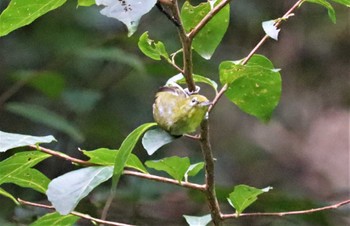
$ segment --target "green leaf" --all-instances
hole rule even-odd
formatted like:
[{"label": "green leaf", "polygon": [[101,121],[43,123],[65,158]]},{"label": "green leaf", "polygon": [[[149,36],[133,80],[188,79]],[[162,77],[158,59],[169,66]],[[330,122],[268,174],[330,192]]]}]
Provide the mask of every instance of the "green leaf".
[{"label": "green leaf", "polygon": [[[100,165],[106,165],[106,166],[110,165],[114,165],[114,164],[116,160],[115,160],[118,150],[114,150],[105,148],[100,148],[95,150],[89,151],[83,151],[84,155],[88,156],[90,158],[88,162]],[[142,163],[136,155],[133,154],[132,153],[126,163],[126,167],[132,168],[140,171],[144,173],[148,173],[146,169]]]},{"label": "green leaf", "polygon": [[75,225],[76,221],[79,220],[79,217],[72,215],[61,215],[57,212],[52,212],[54,213],[49,213],[41,217],[30,225],[31,226],[44,226],[53,225],[66,226],[70,226]]},{"label": "green leaf", "polygon": [[173,157],[164,158],[160,160],[154,160],[146,161],[145,164],[147,167],[155,169],[159,171],[164,171],[170,175],[172,177],[180,182],[183,178],[190,165],[190,161],[188,157],[181,158],[177,156],[173,156]]},{"label": "green leaf", "polygon": [[148,172],[144,165],[143,164],[137,156],[133,154],[131,154],[127,161],[125,166],[129,168],[132,168],[144,173],[148,174]]},{"label": "green leaf", "polygon": [[57,130],[67,134],[68,135],[78,142],[82,142],[84,138],[80,131],[68,121],[66,119],[59,115],[41,106],[23,103],[8,103],[5,109],[11,112],[22,116],[34,122],[40,123]]},{"label": "green leaf", "polygon": [[225,95],[243,111],[265,121],[269,120],[274,109],[277,105],[279,101],[281,93],[281,76],[277,69],[274,69],[273,64],[265,57],[261,55],[254,55],[248,62],[246,65],[241,65],[239,62],[227,61],[222,62],[219,67],[220,73],[220,80],[222,84],[228,84],[228,88]]},{"label": "green leaf", "polygon": [[66,215],[70,213],[76,207],[80,200],[87,196],[95,187],[111,178],[113,174],[113,166],[103,166],[101,167],[89,167],[76,170],[65,174],[54,179],[50,182],[46,193],[48,197],[48,200],[52,203],[56,210],[62,215]]},{"label": "green leaf", "polygon": [[[230,15],[230,8],[228,4],[207,23],[198,34],[194,37],[192,45],[195,51],[207,60],[210,59],[218,45],[219,45],[228,27]],[[203,18],[211,11],[211,7],[209,2],[205,3],[202,3],[197,6],[192,6],[187,0],[183,6],[181,10],[181,18],[186,32],[189,32],[194,29]],[[217,4],[221,1],[217,1],[216,4]]]},{"label": "green leaf", "polygon": [[211,216],[209,213],[208,215],[200,216],[201,217],[195,216],[193,216],[183,215],[186,220],[186,222],[187,222],[189,226],[205,226],[210,222],[211,222],[212,218],[211,220]]},{"label": "green leaf", "polygon": [[52,10],[57,8],[64,4],[67,0],[48,0],[44,1],[40,0],[13,0],[9,3],[8,7],[4,10],[0,16],[0,37],[6,35],[14,30],[31,23],[36,19],[41,16]]},{"label": "green leaf", "polygon": [[27,82],[28,85],[32,87],[41,92],[47,96],[51,98],[56,98],[60,96],[62,92],[65,87],[65,81],[63,75],[53,71],[18,71],[13,75],[14,79],[24,82]]},{"label": "green leaf", "polygon": [[99,149],[88,151],[84,150],[82,151],[84,155],[88,156],[90,158],[88,161],[88,162],[96,164],[108,166],[110,165],[114,165],[116,156],[117,150],[115,150],[104,148],[99,148]]},{"label": "green leaf", "polygon": [[27,152],[21,152],[17,153],[6,159],[0,162],[0,184],[7,183],[13,183],[23,187],[31,188],[41,193],[45,193],[48,185],[50,181],[46,176],[37,170],[30,168],[37,164],[50,156],[48,154],[36,151],[29,151]]},{"label": "green leaf", "polygon": [[150,130],[145,133],[142,139],[142,144],[146,151],[147,151],[148,155],[151,155],[155,153],[158,149],[166,144],[170,143],[176,139],[177,137],[171,135],[166,131],[160,128],[155,128],[157,129]]},{"label": "green leaf", "polygon": [[198,162],[200,163],[192,164],[191,164],[186,172],[185,177],[187,182],[188,175],[189,176],[194,176],[198,174],[203,168],[204,166],[204,162]]},{"label": "green leaf", "polygon": [[78,6],[90,6],[95,4],[95,0],[78,0]]},{"label": "green leaf", "polygon": [[4,196],[11,199],[16,205],[20,205],[18,201],[17,202],[16,198],[6,191],[1,188],[0,189],[0,195]]},{"label": "green leaf", "polygon": [[258,196],[263,193],[267,192],[273,188],[271,187],[267,187],[263,189],[259,189],[245,185],[238,185],[234,187],[234,191],[231,193],[229,195],[228,201],[232,207],[234,207],[236,210],[237,215],[241,214],[246,208],[256,201]]},{"label": "green leaf", "polygon": [[56,140],[53,136],[49,135],[50,136],[34,136],[19,134],[9,133],[0,131],[0,152],[4,152],[10,149],[24,146],[33,145],[41,143],[49,143]]},{"label": "green leaf", "polygon": [[321,5],[327,9],[329,18],[330,18],[333,23],[336,23],[336,14],[334,9],[330,3],[328,1],[324,0],[305,0],[301,3],[308,2],[313,3]]},{"label": "green leaf", "polygon": [[[199,75],[193,74],[193,80],[197,83],[203,83],[207,84],[212,87],[215,91],[217,94],[217,90],[218,86],[216,82],[206,77]],[[183,75],[183,74],[180,73],[170,78],[166,83],[167,84],[175,83],[186,84],[186,81]]]},{"label": "green leaf", "polygon": [[350,7],[350,0],[333,0],[331,1],[336,2],[340,4],[344,5],[348,7]]},{"label": "green leaf", "polygon": [[161,60],[161,57],[163,57],[167,60],[170,61],[169,56],[167,52],[163,43],[159,41],[157,42],[151,39],[149,39],[148,33],[146,30],[140,37],[138,43],[139,48],[144,54],[152,59],[157,60]]},{"label": "green leaf", "polygon": [[113,171],[114,176],[114,180],[115,186],[116,186],[122,173],[127,161],[129,158],[133,149],[138,141],[141,135],[147,130],[151,127],[155,126],[157,124],[155,123],[145,123],[137,128],[127,136],[127,137],[123,142],[120,147],[115,160],[116,160],[114,166],[114,173]]}]

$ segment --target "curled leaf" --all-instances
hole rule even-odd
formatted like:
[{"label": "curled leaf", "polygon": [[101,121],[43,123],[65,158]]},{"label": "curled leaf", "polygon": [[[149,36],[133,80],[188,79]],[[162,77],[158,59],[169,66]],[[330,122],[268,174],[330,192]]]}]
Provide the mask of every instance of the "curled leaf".
[{"label": "curled leaf", "polygon": [[[216,82],[206,77],[199,75],[193,74],[193,80],[197,83],[203,83],[207,84],[212,87],[215,91],[217,94],[217,90],[218,86]],[[183,74],[180,73],[170,78],[166,83],[167,84],[177,83],[184,84],[186,83],[186,81],[183,75]]]},{"label": "curled leaf", "polygon": [[189,226],[206,226],[212,219],[210,214],[206,214],[208,215],[200,216],[195,216],[183,215],[183,216],[186,220]]},{"label": "curled leaf", "polygon": [[142,16],[150,11],[153,7],[156,4],[157,0],[149,0],[145,1],[137,0],[125,0],[121,1],[113,0],[96,0],[96,5],[102,5],[106,7],[100,11],[102,15],[113,18],[117,19],[122,22],[127,26],[128,30],[128,36],[131,36],[137,29],[140,20]]},{"label": "curled leaf", "polygon": [[266,34],[273,39],[277,41],[278,39],[278,35],[280,31],[280,29],[276,29],[278,28],[275,25],[275,21],[273,20],[269,20],[271,21],[264,21],[262,24],[262,26]]},{"label": "curled leaf", "polygon": [[149,38],[148,33],[147,31],[140,36],[138,44],[140,50],[147,56],[155,60],[161,60],[161,57],[163,57],[168,60],[170,60],[167,52],[163,43],[159,41],[157,42]]},{"label": "curled leaf", "polygon": [[146,150],[149,156],[153,154],[160,148],[166,144],[170,143],[171,142],[177,138],[173,136],[164,130],[160,128],[155,128],[157,129],[150,130],[145,133],[142,139],[142,144],[143,146]]}]

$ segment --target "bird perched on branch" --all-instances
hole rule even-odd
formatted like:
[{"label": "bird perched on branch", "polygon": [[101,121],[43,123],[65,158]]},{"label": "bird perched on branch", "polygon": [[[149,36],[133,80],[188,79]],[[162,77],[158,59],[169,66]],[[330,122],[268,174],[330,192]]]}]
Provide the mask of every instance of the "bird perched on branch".
[{"label": "bird perched on branch", "polygon": [[192,94],[185,91],[181,86],[173,84],[175,85],[165,86],[160,88],[156,94],[155,99],[153,106],[153,115],[154,119],[160,127],[168,132],[172,135],[177,136],[193,132],[196,130],[204,118],[206,114],[211,103],[205,96],[197,94]]}]

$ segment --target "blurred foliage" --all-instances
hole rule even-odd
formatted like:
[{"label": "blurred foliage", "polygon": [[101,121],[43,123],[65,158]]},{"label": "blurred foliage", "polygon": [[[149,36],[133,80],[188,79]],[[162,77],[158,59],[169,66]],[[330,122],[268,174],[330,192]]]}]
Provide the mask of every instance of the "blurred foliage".
[{"label": "blurred foliage", "polygon": [[[76,1],[69,1],[64,6],[43,16],[30,25],[22,28],[0,39],[0,127],[2,131],[30,134],[40,136],[52,134],[59,141],[49,147],[79,157],[83,156],[76,148],[91,150],[102,147],[116,149],[130,132],[141,124],[152,120],[151,108],[155,91],[177,72],[169,65],[146,58],[137,47],[138,37],[147,30],[151,37],[165,43],[169,54],[180,48],[175,28],[171,22],[155,8],[141,20],[139,29],[131,38],[127,38],[126,28],[117,21],[100,15],[98,7],[76,7]],[[329,111],[344,111],[350,107],[350,95],[348,81],[350,43],[348,9],[335,5],[338,20],[335,25],[329,20],[324,9],[312,4],[305,4],[282,27],[279,43],[270,39],[259,51],[268,57],[281,72],[283,85],[281,101],[269,125],[264,126],[251,116],[246,115],[223,99],[214,110],[211,119],[211,137],[215,156],[217,160],[216,171],[219,197],[227,197],[234,185],[243,183],[258,187],[274,186],[274,190],[261,198],[247,211],[281,211],[310,208],[325,205],[319,200],[339,200],[349,196],[349,190],[338,186],[330,175],[318,172],[311,161],[304,157],[298,142],[302,143],[307,139],[314,121]],[[182,225],[186,222],[181,215],[203,215],[207,213],[207,208],[199,193],[176,187],[129,177],[122,177],[116,202],[112,205],[110,220],[134,219],[134,223]],[[206,61],[194,53],[194,72],[218,81],[218,64],[224,60],[237,60],[245,56],[264,34],[260,22],[280,17],[292,2],[271,1],[234,1],[231,7],[231,23],[221,44],[212,57],[212,61]],[[350,221],[346,209],[308,215],[279,218],[243,218],[229,221],[226,225],[299,225],[312,226],[343,225]],[[46,211],[35,208],[17,208],[10,199],[0,198],[3,207],[0,212],[0,225],[31,222]],[[164,147],[151,158],[155,159],[172,155],[189,156],[192,163],[201,161],[200,148],[188,140],[182,139]],[[36,105],[74,125],[75,133],[81,135],[82,139],[57,127],[36,121],[28,115]],[[78,209],[98,216],[109,191],[103,185],[90,199],[79,205]],[[50,159],[37,167],[51,179],[74,168],[68,162]],[[6,190],[16,197],[33,200],[42,200],[43,196],[9,184]],[[345,173],[349,164],[339,164],[336,160],[337,150],[328,150],[335,162],[327,167],[330,171],[340,165]],[[281,140],[277,137],[274,125],[280,125],[288,135]],[[143,161],[150,159],[140,145],[134,153]],[[30,111],[14,111],[12,106],[19,102]],[[210,97],[214,97],[214,92],[203,84],[202,91]],[[267,137],[268,146],[262,144],[260,137]],[[8,1],[0,1],[0,11],[4,8]],[[228,212],[232,211],[228,204],[221,209]],[[338,142],[337,137],[331,137],[329,142]],[[194,180],[202,181],[202,175],[197,175]]]}]

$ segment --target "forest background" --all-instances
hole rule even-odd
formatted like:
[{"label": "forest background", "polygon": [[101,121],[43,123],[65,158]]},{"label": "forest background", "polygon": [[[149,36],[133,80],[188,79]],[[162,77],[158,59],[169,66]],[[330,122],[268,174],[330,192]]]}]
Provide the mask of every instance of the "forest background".
[{"label": "forest background", "polygon": [[[152,120],[151,108],[155,92],[169,78],[177,73],[171,66],[148,59],[141,53],[136,44],[140,35],[145,31],[167,44],[171,53],[181,46],[174,38],[177,34],[171,22],[155,8],[143,17],[138,30],[131,38],[127,37],[125,27],[119,22],[101,15],[98,7],[78,8],[73,0],[40,18],[30,25],[15,31],[0,39],[0,127],[2,131],[35,135],[54,135],[59,142],[47,146],[74,156],[80,156],[77,147],[88,150],[100,147],[116,148],[130,132],[139,125]],[[214,154],[217,159],[216,176],[218,195],[225,194],[236,184],[247,184],[258,187],[272,186],[276,188],[250,208],[255,211],[306,209],[349,198],[349,115],[350,95],[349,84],[350,20],[348,11],[345,7],[334,5],[337,12],[337,25],[333,24],[326,15],[325,8],[305,3],[282,28],[279,42],[270,40],[258,51],[271,59],[277,68],[282,68],[282,95],[281,100],[269,123],[265,124],[246,114],[222,98],[210,119]],[[187,212],[195,214],[202,213],[206,206],[202,199],[184,189],[134,178],[122,178],[118,198],[123,204],[115,203],[111,212],[117,212],[118,221],[122,215],[127,219],[135,217],[150,224],[157,222],[176,225],[183,222],[182,213]],[[209,62],[194,54],[195,72],[218,81],[217,69],[220,62],[229,59],[240,59],[246,55],[264,34],[260,22],[279,17],[293,2],[272,0],[268,1],[234,1],[231,5],[231,22],[223,41]],[[342,211],[329,211],[305,216],[277,218],[243,218],[237,220],[238,225],[343,225],[350,220]],[[31,222],[39,209],[19,209],[8,199],[1,197],[0,224],[12,222]],[[188,156],[200,162],[201,156],[199,146],[188,140],[182,139],[164,147],[151,158],[155,159],[173,155]],[[51,158],[38,166],[51,179],[75,168],[68,162],[55,158]],[[61,128],[52,120],[53,125],[29,112],[25,113],[28,108],[42,108],[59,115],[69,122],[70,128]],[[107,184],[98,189],[90,199],[83,201],[87,211],[94,213],[108,194],[109,188]],[[143,161],[150,158],[140,144],[135,152]],[[39,199],[38,194],[25,190],[25,199]],[[15,194],[23,194],[23,188],[7,184]],[[214,94],[203,85],[201,90],[211,98]],[[0,11],[6,6],[6,1],[0,1]],[[8,151],[1,159],[8,157],[13,153]]]}]

